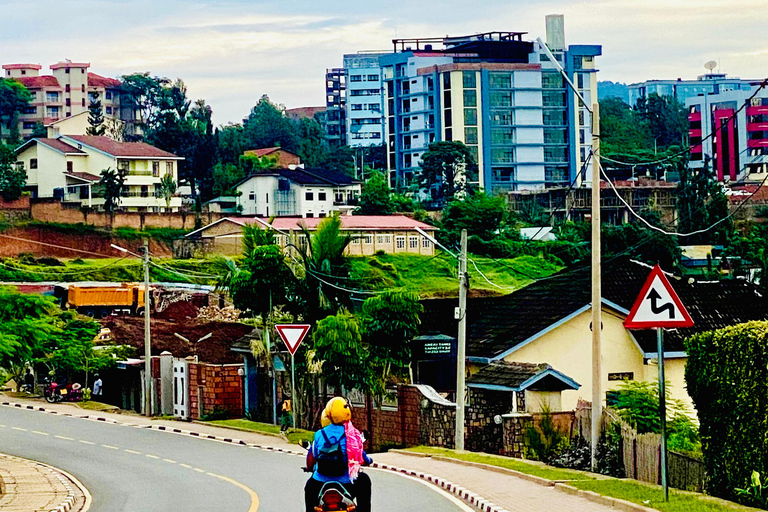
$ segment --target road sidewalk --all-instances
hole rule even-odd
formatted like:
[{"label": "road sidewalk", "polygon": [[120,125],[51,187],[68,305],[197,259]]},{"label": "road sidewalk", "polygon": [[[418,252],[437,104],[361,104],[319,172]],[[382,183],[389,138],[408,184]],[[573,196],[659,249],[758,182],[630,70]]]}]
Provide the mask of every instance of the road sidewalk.
[{"label": "road sidewalk", "polygon": [[[389,452],[372,455],[377,466],[411,475],[433,483],[460,497],[480,510],[490,512],[534,512],[559,509],[589,512],[607,512],[614,509],[611,501],[599,503],[588,497],[562,492],[551,485],[543,485],[511,474],[490,470],[479,466]],[[48,404],[40,401],[6,398],[0,395],[0,402],[12,402],[36,408],[43,407],[48,411],[106,421],[196,435],[200,437],[209,437],[241,444],[250,444],[277,450],[295,453],[301,450],[295,445],[289,444],[280,438],[197,423],[158,419],[150,419],[139,415],[88,411],[69,404]]]},{"label": "road sidewalk", "polygon": [[0,454],[0,509],[4,512],[32,512],[36,511],[71,512],[83,510],[87,502],[86,495],[77,483],[70,476],[55,468],[33,461],[3,454]]}]

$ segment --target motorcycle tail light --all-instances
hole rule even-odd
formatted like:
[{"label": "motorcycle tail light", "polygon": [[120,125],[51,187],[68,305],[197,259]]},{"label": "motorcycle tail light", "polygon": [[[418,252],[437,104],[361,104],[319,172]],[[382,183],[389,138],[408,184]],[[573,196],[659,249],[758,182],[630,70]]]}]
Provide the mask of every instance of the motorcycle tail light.
[{"label": "motorcycle tail light", "polygon": [[339,492],[335,491],[329,491],[323,496],[324,502],[324,510],[331,511],[335,511],[346,510],[343,508],[343,496]]}]

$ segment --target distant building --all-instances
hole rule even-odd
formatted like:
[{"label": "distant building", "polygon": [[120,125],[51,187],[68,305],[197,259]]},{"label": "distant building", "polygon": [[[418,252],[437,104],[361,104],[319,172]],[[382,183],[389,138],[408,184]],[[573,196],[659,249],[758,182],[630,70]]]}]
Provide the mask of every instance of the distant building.
[{"label": "distant building", "polygon": [[282,167],[287,168],[290,166],[294,166],[301,165],[301,158],[296,154],[280,147],[272,147],[270,148],[265,148],[245,151],[243,156],[256,156],[260,158],[265,157],[272,159],[276,159],[275,167]]},{"label": "distant building", "polygon": [[660,96],[670,96],[675,98],[682,104],[686,104],[687,99],[709,94],[717,94],[728,91],[750,91],[754,80],[744,80],[739,78],[731,77],[721,73],[710,73],[698,76],[695,80],[684,80],[679,78],[672,80],[650,80],[629,85],[629,106],[635,106],[640,98],[646,98],[652,94]]},{"label": "distant building", "polygon": [[346,145],[345,121],[346,117],[345,108],[346,94],[345,96],[346,84],[346,74],[344,69],[340,68],[326,69],[326,114],[325,118],[326,122],[325,131],[326,140],[331,147],[337,147]]},{"label": "distant building", "polygon": [[135,118],[132,106],[121,101],[121,81],[105,77],[87,71],[91,63],[78,63],[67,60],[50,66],[51,75],[40,75],[41,65],[24,63],[20,64],[6,64],[2,66],[6,78],[11,78],[23,84],[32,95],[32,100],[20,115],[20,134],[24,137],[30,136],[38,124],[47,126],[60,120],[88,111],[90,101],[101,101],[104,120],[121,120],[130,124]]},{"label": "distant building", "polygon": [[[762,181],[768,171],[768,91],[762,90],[742,109],[741,107],[753,93],[759,83],[753,82],[749,89],[731,90],[688,98],[686,102],[689,124],[689,137],[691,149],[689,168],[696,170],[708,165],[713,169],[719,182],[752,181]],[[718,130],[716,137],[708,137],[714,130]]]},{"label": "distant building", "polygon": [[[346,255],[372,255],[381,250],[389,254],[406,253],[433,256],[435,252],[434,244],[417,230],[421,230],[434,238],[435,227],[402,215],[375,216],[341,215],[341,231],[354,237],[346,250]],[[322,219],[316,218],[278,217],[270,223],[267,218],[226,217],[188,234],[185,238],[190,244],[199,243],[205,245],[205,253],[232,254],[241,254],[242,248],[243,226],[256,224],[263,229],[273,228],[277,231],[276,243],[285,249],[289,243],[299,247],[306,244],[306,239],[301,232],[302,227],[306,227],[310,232],[315,231]]]},{"label": "distant building", "polygon": [[300,107],[288,109],[285,110],[285,115],[290,118],[295,120],[306,119],[312,119],[319,115],[324,117],[326,110],[326,106],[318,106],[316,107]]},{"label": "distant building", "polygon": [[[457,37],[406,39],[395,39],[393,52],[349,54],[344,57],[344,67],[326,75],[330,130],[331,100],[346,118],[346,140],[349,145],[371,145],[378,142],[379,131],[386,146],[391,187],[402,188],[410,186],[420,171],[421,158],[431,142],[460,141],[467,145],[478,165],[478,174],[466,178],[491,194],[501,191],[535,189],[591,180],[591,165],[579,174],[591,145],[590,115],[567,85],[559,71],[535,42],[525,39],[525,32],[489,32]],[[563,16],[547,16],[547,45],[567,76],[577,87],[589,105],[597,101],[597,70],[594,59],[601,54],[601,47],[594,45],[565,45]]]},{"label": "distant building", "polygon": [[268,218],[272,216],[296,216],[301,218],[326,217],[336,212],[348,213],[356,207],[361,190],[361,182],[345,174],[322,169],[305,169],[296,167],[272,169],[253,174],[245,178],[235,185],[240,210],[243,215],[254,215]]},{"label": "distant building", "polygon": [[[133,142],[129,143],[115,141],[106,137],[62,135],[57,138],[39,138],[31,139],[16,150],[16,160],[27,172],[27,190],[35,197],[43,198],[52,197],[67,203],[74,203],[87,207],[102,208],[104,203],[103,197],[97,197],[93,189],[99,181],[101,171],[109,168],[118,170],[126,178],[118,207],[131,211],[157,212],[166,210],[166,202],[159,194],[160,181],[164,175],[169,174],[178,182],[178,163],[182,158],[144,143]],[[170,211],[177,211],[181,205],[181,197],[171,197]]]}]

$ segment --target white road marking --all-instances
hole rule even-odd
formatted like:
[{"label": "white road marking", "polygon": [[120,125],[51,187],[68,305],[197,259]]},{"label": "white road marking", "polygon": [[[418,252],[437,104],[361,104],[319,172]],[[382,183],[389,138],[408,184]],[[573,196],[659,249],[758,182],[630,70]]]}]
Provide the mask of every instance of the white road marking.
[{"label": "white road marking", "polygon": [[24,431],[24,432],[28,431],[27,429],[18,427],[10,427],[14,430],[20,431]]},{"label": "white road marking", "polygon": [[57,435],[54,436],[54,437],[59,439],[73,441],[74,439],[70,437],[63,436]]},{"label": "white road marking", "polygon": [[50,434],[36,430],[30,431],[35,434],[48,436]]},{"label": "white road marking", "polygon": [[163,459],[163,461],[168,462],[166,463],[176,464],[176,461],[169,459]]},{"label": "white road marking", "polygon": [[192,469],[192,466],[188,465],[189,464],[180,463],[179,465],[186,468]]},{"label": "white road marking", "polygon": [[119,449],[118,447],[110,445],[102,444],[101,446],[105,448],[117,450]]},{"label": "white road marking", "polygon": [[475,512],[475,510],[459,499],[459,498],[440,487],[429,482],[413,476],[404,474],[399,472],[395,472],[379,468],[369,468],[365,470],[382,471],[391,474],[395,474],[401,477],[410,479],[428,487],[437,493],[442,495],[464,512]]},{"label": "white road marking", "polygon": [[124,449],[124,451],[133,454],[141,454],[141,452],[133,450],[128,449]]},{"label": "white road marking", "polygon": [[204,470],[200,468],[193,468],[195,472],[205,473],[205,470]]},{"label": "white road marking", "polygon": [[154,459],[160,459],[160,457],[159,456],[150,454],[146,454],[146,457]]},{"label": "white road marking", "polygon": [[96,443],[88,441],[83,440],[79,440],[79,442],[84,444],[91,445],[95,445]]}]

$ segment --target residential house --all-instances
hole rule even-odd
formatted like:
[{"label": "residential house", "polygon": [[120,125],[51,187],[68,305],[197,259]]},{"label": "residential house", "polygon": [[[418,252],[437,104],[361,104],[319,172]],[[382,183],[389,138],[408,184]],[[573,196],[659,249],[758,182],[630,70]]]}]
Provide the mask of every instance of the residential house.
[{"label": "residential house", "polygon": [[[419,230],[434,238],[435,227],[403,215],[375,216],[341,215],[341,231],[352,236],[352,240],[345,253],[351,256],[373,255],[380,250],[390,254],[405,253],[431,256],[435,254],[434,245],[429,238],[422,235]],[[257,217],[226,217],[188,234],[185,238],[186,243],[193,244],[198,243],[206,245],[205,252],[232,255],[240,254],[242,250],[243,226],[256,225],[264,229],[273,229],[277,232],[276,237],[277,244],[284,248],[290,243],[297,246],[306,245],[306,238],[301,234],[302,226],[311,232],[316,230],[322,218],[277,217],[271,221]]]},{"label": "residential house", "polygon": [[[54,121],[45,126],[48,138],[57,138],[61,135],[88,135],[87,131],[91,126],[89,122],[90,115],[88,111],[84,111],[77,114]],[[117,118],[105,117],[102,126],[104,129],[104,135],[116,141],[123,141],[124,132],[126,123]]]},{"label": "residential house", "polygon": [[[520,290],[501,297],[469,298],[467,308],[467,357],[469,372],[474,373],[489,364],[505,361],[511,363],[547,363],[580,384],[579,390],[563,390],[562,409],[573,409],[580,397],[590,401],[592,392],[590,273],[588,267],[536,282]],[[623,380],[652,381],[657,379],[657,339],[654,330],[626,330],[623,323],[651,270],[649,265],[622,258],[604,264],[602,283],[602,390],[616,389]],[[728,280],[713,282],[687,282],[670,276],[669,280],[696,324],[692,328],[669,330],[664,332],[665,370],[672,398],[681,400],[693,411],[692,402],[686,391],[684,373],[687,356],[683,340],[693,334],[753,320],[768,318],[768,297],[764,297],[755,286],[743,280]],[[423,300],[422,332],[455,336],[457,323],[454,317],[455,299]]]},{"label": "residential house", "polygon": [[296,167],[266,170],[249,176],[235,185],[243,215],[254,215],[263,217],[278,216],[296,216],[307,218],[328,216],[335,212],[348,213],[356,207],[358,198],[361,192],[361,182],[343,173],[322,169],[304,169]]},{"label": "residential house", "polygon": [[280,147],[271,147],[252,150],[248,150],[243,153],[244,156],[255,156],[261,158],[265,157],[275,160],[275,167],[280,168],[288,168],[292,166],[297,166],[301,165],[301,158],[296,154]]},{"label": "residential house", "polygon": [[[27,189],[36,198],[54,197],[66,202],[94,208],[103,207],[104,199],[94,192],[93,187],[100,179],[101,170],[118,169],[125,179],[119,207],[129,211],[163,211],[167,208],[165,199],[159,196],[159,188],[162,177],[168,173],[178,182],[178,163],[182,158],[144,143],[134,142],[118,142],[107,137],[62,135],[57,138],[39,138],[31,139],[16,150],[17,161],[27,172]],[[170,211],[178,211],[182,200],[178,197],[171,197]]]}]

